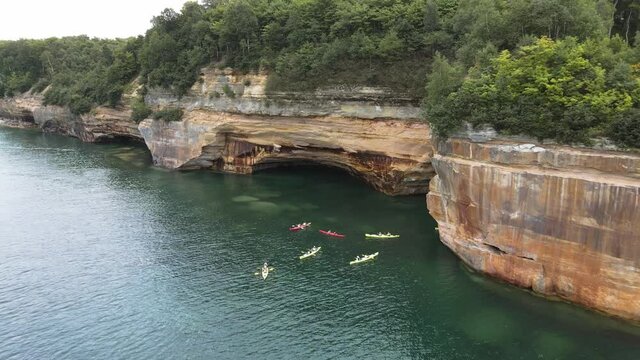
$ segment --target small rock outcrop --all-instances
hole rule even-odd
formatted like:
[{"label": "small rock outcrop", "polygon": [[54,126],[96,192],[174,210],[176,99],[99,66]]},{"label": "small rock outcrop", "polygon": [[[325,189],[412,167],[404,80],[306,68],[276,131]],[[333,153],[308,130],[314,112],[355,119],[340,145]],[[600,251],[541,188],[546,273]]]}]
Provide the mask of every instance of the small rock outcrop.
[{"label": "small rock outcrop", "polygon": [[54,105],[43,105],[42,96],[36,95],[24,95],[0,100],[0,125],[25,128],[40,128],[46,132],[53,132],[78,138],[85,142],[105,142],[120,138],[138,141],[142,141],[137,124],[131,120],[131,110],[125,107],[116,108],[100,107],[93,109],[89,114],[77,115],[73,114],[68,108]]},{"label": "small rock outcrop", "polygon": [[556,296],[612,315],[640,321],[640,156],[628,153],[598,151],[558,146],[540,146],[497,141],[477,143],[464,139],[451,139],[440,143],[432,160],[437,175],[431,182],[427,202],[429,211],[438,223],[441,241],[473,269],[545,295]]}]

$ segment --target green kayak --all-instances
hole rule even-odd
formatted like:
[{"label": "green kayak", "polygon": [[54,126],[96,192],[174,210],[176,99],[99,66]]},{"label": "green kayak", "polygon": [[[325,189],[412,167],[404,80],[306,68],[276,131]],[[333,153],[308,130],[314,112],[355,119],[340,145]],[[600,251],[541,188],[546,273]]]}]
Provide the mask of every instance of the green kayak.
[{"label": "green kayak", "polygon": [[368,233],[364,235],[366,236],[364,237],[369,238],[385,239],[392,238],[398,238],[401,236],[399,235],[394,235],[389,233],[385,234],[380,233],[376,234],[368,234]]}]

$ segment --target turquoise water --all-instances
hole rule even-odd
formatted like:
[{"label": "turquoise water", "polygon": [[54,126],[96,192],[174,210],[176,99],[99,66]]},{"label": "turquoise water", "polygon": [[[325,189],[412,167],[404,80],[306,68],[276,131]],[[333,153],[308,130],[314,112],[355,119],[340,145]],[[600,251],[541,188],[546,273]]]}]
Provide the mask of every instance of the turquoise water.
[{"label": "turquoise water", "polygon": [[[299,359],[374,358],[387,359],[420,358],[445,359],[640,359],[640,328],[560,302],[553,302],[469,272],[437,238],[434,221],[428,216],[423,197],[388,197],[341,172],[323,168],[290,168],[241,177],[207,172],[170,172],[152,167],[145,148],[127,145],[90,145],[73,139],[26,130],[0,129],[0,359]],[[391,240],[364,240],[362,233],[376,231],[399,233],[402,238]],[[355,255],[380,251],[379,259],[355,267],[347,264]],[[265,259],[276,268],[265,282],[253,274]],[[313,221],[312,229],[298,233],[287,232],[288,225],[304,221]],[[301,261],[297,255],[314,245],[323,247],[317,257]],[[326,238],[316,231],[322,228],[346,233],[345,239]]]}]

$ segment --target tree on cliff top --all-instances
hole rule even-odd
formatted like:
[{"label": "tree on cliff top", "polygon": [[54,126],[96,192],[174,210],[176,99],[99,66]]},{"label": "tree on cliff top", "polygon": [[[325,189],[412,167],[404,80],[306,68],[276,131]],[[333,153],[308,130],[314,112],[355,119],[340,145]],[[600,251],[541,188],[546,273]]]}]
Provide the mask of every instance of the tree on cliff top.
[{"label": "tree on cliff top", "polygon": [[[613,63],[611,68],[605,68],[608,57],[619,59],[629,56],[640,63],[640,58],[627,46],[620,47],[619,40],[588,41],[580,44],[574,37],[556,41],[546,38],[541,38],[531,45],[523,46],[513,52],[505,50],[492,61],[490,66],[482,69],[474,68],[456,90],[436,88],[436,84],[441,82],[437,76],[430,83],[429,88],[438,89],[438,102],[427,103],[427,116],[435,131],[441,135],[447,135],[467,122],[473,126],[492,125],[498,132],[509,134],[524,134],[543,139],[554,139],[564,143],[589,143],[594,136],[621,135],[611,127],[630,124],[621,120],[633,115],[640,104],[640,74],[629,64],[620,60]],[[626,145],[631,145],[628,140],[614,139]],[[438,65],[449,72],[453,72],[445,65]]]}]

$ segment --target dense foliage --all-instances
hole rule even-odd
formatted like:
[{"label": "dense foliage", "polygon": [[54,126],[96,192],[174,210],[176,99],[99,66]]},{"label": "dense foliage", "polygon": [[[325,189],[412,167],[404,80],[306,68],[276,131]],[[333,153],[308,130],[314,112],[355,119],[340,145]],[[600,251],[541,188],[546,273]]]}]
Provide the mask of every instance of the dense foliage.
[{"label": "dense foliage", "polygon": [[[590,40],[580,44],[574,37],[555,41],[543,37],[531,45],[523,46],[513,53],[506,50],[491,61],[490,65],[481,69],[474,67],[463,81],[457,80],[459,88],[454,91],[443,89],[447,96],[433,103],[429,108],[432,125],[442,134],[462,127],[465,122],[477,126],[489,124],[501,133],[512,134],[527,134],[541,139],[553,139],[566,143],[588,143],[594,136],[611,135],[625,145],[634,145],[632,139],[622,139],[616,133],[620,120],[624,119],[626,126],[632,128],[630,121],[633,107],[637,109],[640,104],[640,68],[632,66],[624,60],[630,58],[634,61],[640,61],[638,57],[617,38],[600,42]],[[453,78],[457,75],[454,68],[443,61],[437,65],[441,72]],[[640,122],[635,125],[640,130]]]},{"label": "dense foliage", "polygon": [[[290,91],[309,90],[328,85],[364,85],[385,86],[416,99],[424,96],[425,113],[438,134],[447,135],[468,123],[475,126],[490,125],[505,133],[522,134],[568,142],[588,142],[593,136],[606,135],[625,145],[638,146],[638,48],[633,46],[639,26],[640,6],[637,0],[202,0],[201,3],[187,2],[179,13],[168,8],[151,20],[152,26],[143,37],[119,40],[90,39],[86,37],[0,42],[0,94],[9,96],[26,91],[43,92],[47,103],[67,105],[76,113],[88,112],[95,105],[116,106],[126,88],[137,75],[144,86],[169,88],[178,95],[184,95],[198,79],[202,66],[232,67],[239,71],[266,71],[269,75],[266,91]],[[133,117],[138,121],[152,114],[141,98],[132,99]],[[223,90],[228,97],[236,96],[229,87]],[[160,114],[174,119],[174,114]]]},{"label": "dense foliage", "polygon": [[156,120],[173,121],[180,121],[182,118],[183,114],[183,110],[180,108],[166,108],[157,111],[153,113],[152,117]]},{"label": "dense foliage", "polygon": [[123,40],[111,40],[93,39],[83,36],[57,39],[35,40],[24,40],[0,43],[0,94],[9,96],[24,92],[32,88],[35,93],[47,89],[44,95],[46,104],[68,105],[74,113],[86,113],[94,106],[100,104],[116,105],[120,99],[124,89],[139,72],[138,52],[143,38]]},{"label": "dense foliage", "polygon": [[180,94],[185,93],[197,78],[199,67],[210,62],[243,70],[265,69],[270,72],[269,90],[308,90],[323,85],[339,84],[384,85],[417,95],[422,92],[428,57],[433,53],[433,41],[426,36],[429,32],[427,0],[399,1],[395,0],[231,0],[227,1],[207,1],[202,5],[187,3],[180,13],[167,10],[153,20],[153,27],[148,31],[142,51],[142,73],[150,86],[172,87]]},{"label": "dense foliage", "polygon": [[[628,33],[637,26],[639,8],[629,1],[547,0],[532,1],[520,0],[506,2],[491,0],[480,0],[476,2],[460,2],[455,18],[467,13],[465,40],[453,53],[449,51],[436,54],[429,73],[424,104],[426,116],[437,134],[446,136],[468,125],[476,127],[490,125],[501,133],[533,136],[540,140],[553,139],[560,142],[590,144],[594,137],[607,136],[623,146],[640,147],[640,49],[629,45],[635,39]],[[618,21],[624,17],[624,27],[620,27]]]}]

